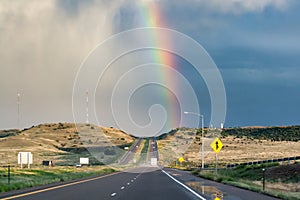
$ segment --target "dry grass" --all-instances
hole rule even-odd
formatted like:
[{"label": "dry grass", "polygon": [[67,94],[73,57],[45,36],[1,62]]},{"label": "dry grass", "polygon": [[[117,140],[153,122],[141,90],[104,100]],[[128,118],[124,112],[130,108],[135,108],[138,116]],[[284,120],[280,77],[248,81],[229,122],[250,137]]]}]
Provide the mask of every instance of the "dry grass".
[{"label": "dry grass", "polygon": [[185,153],[191,145],[195,139],[195,134],[194,130],[190,129],[182,129],[184,130],[177,131],[175,135],[170,135],[165,138],[165,139],[157,141],[158,145],[159,156],[159,160],[160,164],[167,165],[172,163],[180,157],[184,156]]},{"label": "dry grass", "polygon": [[[246,137],[240,138],[236,138],[232,136],[229,136],[224,138],[220,138],[223,144],[223,148],[218,155],[218,162],[224,165],[230,163],[239,163],[259,160],[272,159],[287,157],[299,156],[300,152],[300,142],[274,142],[266,140],[250,139]],[[181,156],[183,155],[186,161],[197,163],[201,162],[201,148],[202,143],[200,135],[195,136],[196,130],[194,129],[186,129],[177,131],[174,136],[170,136],[158,142],[159,151],[161,160],[167,160],[166,164],[173,162]],[[218,133],[214,133],[210,134],[210,138],[205,138],[204,142],[205,160],[205,164],[213,164],[215,161],[215,154],[209,145],[215,137],[211,136]]]},{"label": "dry grass", "polygon": [[[266,182],[266,184],[265,186],[267,190],[274,190],[284,192],[300,192],[300,187],[299,183],[284,183],[280,182],[278,183],[270,182]],[[262,182],[260,181],[254,181],[253,183],[262,187]]]},{"label": "dry grass", "polygon": [[[218,154],[218,158],[219,162],[224,164],[229,163],[237,163],[253,161],[257,160],[274,159],[288,157],[299,156],[300,150],[300,142],[273,142],[265,140],[253,140],[245,138],[236,138],[229,136],[221,139],[224,146],[220,153]],[[207,154],[206,160],[209,162],[214,162],[214,153]]]},{"label": "dry grass", "polygon": [[67,155],[71,153],[65,149],[83,149],[86,147],[100,146],[123,145],[133,142],[134,138],[122,131],[111,128],[105,128],[88,124],[77,124],[76,126],[72,123],[60,123],[56,124],[44,124],[26,129],[15,135],[2,138],[0,138],[0,165],[4,165],[8,163],[15,165],[17,164],[17,154],[21,151],[29,151],[33,153],[34,164],[41,164],[42,160],[53,160],[54,163],[62,161],[62,155]]}]

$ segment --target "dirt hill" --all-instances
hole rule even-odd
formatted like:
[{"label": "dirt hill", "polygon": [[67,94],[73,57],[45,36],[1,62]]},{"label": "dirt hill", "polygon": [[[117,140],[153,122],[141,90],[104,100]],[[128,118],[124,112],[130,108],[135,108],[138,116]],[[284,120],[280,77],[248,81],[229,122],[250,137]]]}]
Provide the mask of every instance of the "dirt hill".
[{"label": "dirt hill", "polygon": [[[59,123],[57,124],[43,124],[19,131],[17,130],[8,130],[0,132],[0,165],[4,165],[8,163],[15,165],[17,164],[17,154],[21,151],[28,151],[33,153],[34,164],[40,164],[44,160],[52,160],[56,163],[73,164],[79,160],[79,156],[78,153],[83,153],[83,155],[88,156],[86,149],[87,148],[97,145],[106,146],[122,146],[133,142],[134,138],[120,130],[109,128],[101,127],[89,124],[77,124],[77,128],[74,123]],[[91,140],[91,137],[98,139],[97,144]]]}]

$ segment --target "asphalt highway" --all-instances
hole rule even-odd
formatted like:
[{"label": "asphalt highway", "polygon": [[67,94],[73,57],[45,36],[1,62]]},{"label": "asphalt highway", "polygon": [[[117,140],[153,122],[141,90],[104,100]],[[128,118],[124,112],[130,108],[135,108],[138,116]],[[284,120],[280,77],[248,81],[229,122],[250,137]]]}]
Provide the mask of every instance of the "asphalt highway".
[{"label": "asphalt highway", "polygon": [[152,137],[149,141],[148,157],[148,162],[150,162],[151,158],[157,158],[158,161],[159,159],[158,152],[158,148],[157,143],[155,137]]},{"label": "asphalt highway", "polygon": [[141,143],[142,139],[140,138],[136,140],[136,141],[131,147],[128,151],[128,153],[127,151],[121,159],[120,158],[119,164],[122,165],[128,164],[133,158],[138,148]]},{"label": "asphalt highway", "polygon": [[[63,200],[67,199],[78,200],[86,199],[91,200],[112,200],[116,199],[121,200],[191,200],[195,199],[206,200],[210,200],[219,197],[224,200],[275,200],[276,198],[234,187],[199,178],[187,172],[173,169],[154,167],[149,162],[141,167],[129,169],[125,172],[120,172],[98,177],[52,186],[47,186],[42,189],[33,190],[22,193],[18,191],[12,192],[6,194],[0,193],[0,200],[20,199],[25,200],[39,200],[43,199],[50,200]],[[128,152],[123,157],[119,163],[126,164],[131,160],[142,140],[138,139]],[[148,158],[158,158],[156,138],[151,138],[149,141]]]},{"label": "asphalt highway", "polygon": [[[90,180],[86,180],[65,185],[61,185],[31,192],[3,198],[7,200],[9,199],[38,200],[42,199],[53,200],[62,200],[66,199],[79,200],[83,199],[96,200],[112,200],[116,199],[121,200],[189,200],[195,199],[208,200],[213,199],[214,195],[211,188],[215,188],[222,193],[224,200],[240,200],[238,199],[247,200],[274,200],[275,198],[241,189],[205,180],[194,176],[189,173],[181,171],[169,169],[161,169],[157,168],[154,171],[152,167],[141,167],[128,172],[121,172],[101,177],[97,177]],[[189,182],[196,182],[199,181],[205,188],[201,191],[194,190],[187,186]]]},{"label": "asphalt highway", "polygon": [[159,169],[154,171],[148,167],[136,169],[131,172],[123,172],[114,174],[100,178],[75,184],[63,186],[63,185],[56,188],[43,190],[4,198],[5,199],[13,199],[36,200],[44,199],[51,200],[62,200],[69,199],[76,200],[87,199],[91,200],[95,199],[100,200],[127,199],[141,199],[145,200],[149,199],[157,200],[180,199],[199,199],[189,191],[177,183]]}]

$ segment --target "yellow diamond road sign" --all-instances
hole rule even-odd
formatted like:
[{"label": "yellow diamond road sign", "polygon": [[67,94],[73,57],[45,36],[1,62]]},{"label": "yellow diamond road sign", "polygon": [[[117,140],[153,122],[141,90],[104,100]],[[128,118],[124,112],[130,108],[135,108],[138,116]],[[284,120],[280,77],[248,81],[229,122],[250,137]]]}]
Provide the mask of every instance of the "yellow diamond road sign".
[{"label": "yellow diamond road sign", "polygon": [[177,160],[181,163],[185,160],[183,159],[185,158],[181,157]]},{"label": "yellow diamond road sign", "polygon": [[222,142],[221,141],[217,136],[211,144],[210,143],[211,148],[216,152],[214,153],[219,153],[223,146]]}]

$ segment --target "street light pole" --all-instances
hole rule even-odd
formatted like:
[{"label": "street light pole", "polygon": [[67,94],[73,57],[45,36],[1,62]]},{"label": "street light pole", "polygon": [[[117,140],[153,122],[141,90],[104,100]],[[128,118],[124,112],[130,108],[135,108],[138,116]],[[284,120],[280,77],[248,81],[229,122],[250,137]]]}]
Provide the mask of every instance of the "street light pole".
[{"label": "street light pole", "polygon": [[190,112],[186,112],[185,110],[184,114],[190,114],[198,116],[201,118],[201,135],[202,133],[201,139],[202,143],[201,154],[202,163],[201,168],[204,169],[204,115],[202,115],[198,113]]},{"label": "street light pole", "polygon": [[200,115],[202,119],[202,129],[201,127],[202,133],[202,140],[201,138],[202,142],[202,169],[204,169],[204,116],[202,115]]}]

